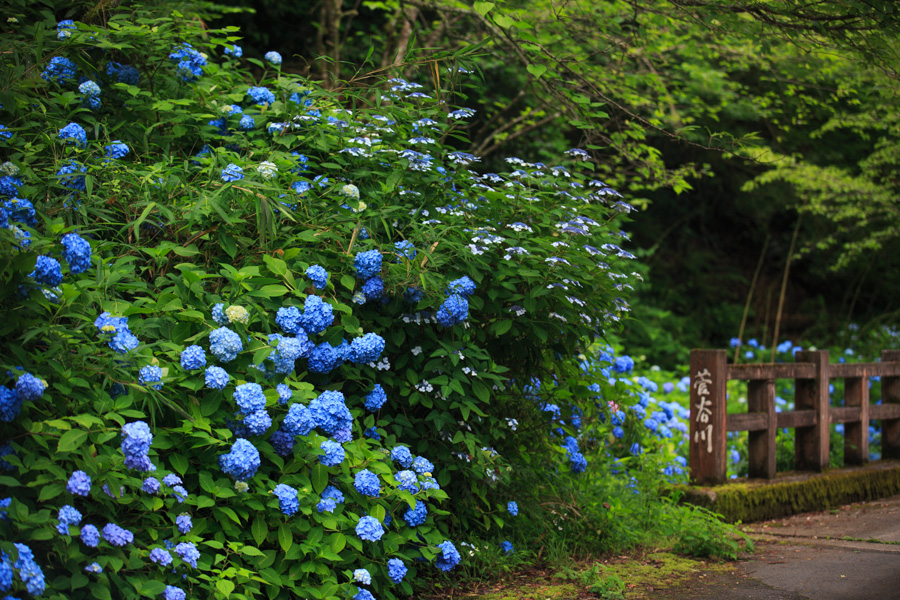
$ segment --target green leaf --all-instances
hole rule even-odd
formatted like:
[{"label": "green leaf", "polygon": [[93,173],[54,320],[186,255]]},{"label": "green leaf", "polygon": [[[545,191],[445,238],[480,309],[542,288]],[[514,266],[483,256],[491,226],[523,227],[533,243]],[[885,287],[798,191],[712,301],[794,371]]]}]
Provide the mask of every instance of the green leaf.
[{"label": "green leaf", "polygon": [[263,552],[257,548],[249,545],[244,545],[240,551],[242,555],[249,556],[264,556]]},{"label": "green leaf", "polygon": [[267,536],[268,528],[265,518],[258,516],[254,520],[251,529],[251,533],[255,542],[260,546],[264,542]]},{"label": "green leaf", "polygon": [[227,597],[233,592],[235,588],[235,584],[229,580],[219,578],[215,584],[217,590]]},{"label": "green leaf", "polygon": [[187,470],[188,464],[188,459],[181,454],[177,453],[169,453],[169,460],[172,466],[180,475],[184,476]]},{"label": "green leaf", "polygon": [[321,494],[327,485],[329,474],[326,467],[319,463],[317,463],[312,466],[312,482],[313,488],[317,494]]},{"label": "green leaf", "polygon": [[474,9],[477,13],[483,17],[494,8],[495,4],[491,2],[474,2]]},{"label": "green leaf", "polygon": [[529,73],[536,78],[539,78],[546,72],[547,68],[546,66],[538,64],[529,64],[526,68]]},{"label": "green leaf", "polygon": [[88,436],[88,432],[80,429],[76,429],[68,431],[61,436],[58,445],[58,452],[70,452],[79,448]]},{"label": "green leaf", "polygon": [[292,533],[289,527],[285,524],[280,524],[278,531],[278,536],[279,544],[284,552],[286,552],[290,549],[293,544],[293,538]]}]

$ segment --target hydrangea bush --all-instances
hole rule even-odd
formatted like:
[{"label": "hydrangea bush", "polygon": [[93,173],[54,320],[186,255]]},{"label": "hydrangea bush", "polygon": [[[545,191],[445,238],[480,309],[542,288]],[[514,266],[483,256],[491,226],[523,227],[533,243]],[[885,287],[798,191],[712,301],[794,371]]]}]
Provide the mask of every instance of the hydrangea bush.
[{"label": "hydrangea bush", "polygon": [[[615,392],[610,379],[583,367],[578,357],[627,307],[629,253],[621,248],[620,218],[631,209],[614,190],[592,178],[588,152],[574,148],[552,166],[511,158],[509,173],[479,173],[478,158],[459,149],[471,109],[452,106],[451,88],[428,89],[397,77],[335,92],[280,70],[278,52],[243,60],[235,30],[205,31],[197,20],[136,7],[98,24],[23,19],[1,43],[19,58],[2,66],[13,86],[4,94],[0,118],[12,134],[0,140],[1,357],[8,377],[0,389],[0,444],[3,528],[0,591],[63,598],[90,590],[95,597],[388,598],[410,594],[419,574],[451,572],[462,559],[456,544],[470,535],[490,536],[520,510],[509,490],[528,473],[548,469],[570,478],[590,467],[583,451],[618,417],[602,395]],[[464,85],[459,53],[434,56],[454,90]],[[248,66],[265,69],[257,79]]]}]

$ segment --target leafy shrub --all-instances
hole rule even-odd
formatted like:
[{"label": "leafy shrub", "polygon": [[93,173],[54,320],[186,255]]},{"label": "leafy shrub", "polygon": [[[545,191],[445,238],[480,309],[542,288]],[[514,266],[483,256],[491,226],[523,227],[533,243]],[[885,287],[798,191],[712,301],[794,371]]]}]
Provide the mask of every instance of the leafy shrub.
[{"label": "leafy shrub", "polygon": [[[511,490],[530,472],[583,472],[588,465],[574,435],[610,421],[608,404],[597,400],[612,384],[583,370],[576,357],[628,306],[619,216],[630,209],[606,184],[590,179],[588,153],[574,149],[555,167],[510,158],[512,173],[477,174],[477,158],[453,148],[465,141],[458,126],[472,111],[450,108],[451,87],[428,90],[400,78],[330,91],[252,58],[241,58],[235,29],[205,30],[198,18],[135,6],[100,23],[24,21],[4,41],[2,137],[0,336],[8,380],[2,391],[3,488],[7,490],[2,564],[33,595],[64,597],[90,590],[98,598],[150,596],[368,598],[412,593],[417,574],[451,571],[461,557],[451,538],[491,535],[504,524]],[[466,53],[437,55],[451,86]]]}]

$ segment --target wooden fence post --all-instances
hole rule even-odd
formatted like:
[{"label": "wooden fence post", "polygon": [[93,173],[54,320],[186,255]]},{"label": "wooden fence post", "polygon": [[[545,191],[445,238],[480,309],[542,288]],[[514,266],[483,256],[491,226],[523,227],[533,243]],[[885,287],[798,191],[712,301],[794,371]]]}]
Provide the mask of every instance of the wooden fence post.
[{"label": "wooden fence post", "polygon": [[690,460],[691,477],[694,482],[707,484],[723,483],[726,479],[726,425],[727,407],[726,402],[727,350],[696,350],[691,350],[690,367],[691,386],[690,391]]},{"label": "wooden fence post", "polygon": [[860,407],[859,420],[845,423],[844,428],[844,465],[861,465],[867,463],[869,459],[869,397],[868,376],[845,378],[845,406]]},{"label": "wooden fence post", "polygon": [[813,363],[815,367],[815,379],[795,379],[795,406],[797,410],[815,410],[815,423],[809,427],[796,427],[795,452],[795,463],[798,470],[823,471],[829,464],[830,419],[829,410],[829,358],[827,350],[796,352],[795,361],[800,362]]},{"label": "wooden fence post", "polygon": [[764,413],[767,417],[767,429],[748,432],[748,475],[752,478],[762,478],[773,479],[776,475],[776,447],[777,415],[775,409],[775,379],[749,380],[748,385],[748,413]]},{"label": "wooden fence post", "polygon": [[[900,458],[900,419],[883,419],[882,424],[882,459],[888,459]],[[882,404],[895,404],[900,403],[900,377],[882,377]],[[883,350],[881,354],[882,362],[900,362],[900,350]]]}]

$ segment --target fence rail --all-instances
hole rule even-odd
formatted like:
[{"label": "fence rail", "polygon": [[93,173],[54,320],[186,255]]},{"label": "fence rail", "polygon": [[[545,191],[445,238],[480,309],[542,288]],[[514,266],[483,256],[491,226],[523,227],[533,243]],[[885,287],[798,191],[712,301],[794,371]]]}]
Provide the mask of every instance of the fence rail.
[{"label": "fence rail", "polygon": [[[692,350],[690,366],[690,464],[692,480],[697,483],[721,483],[725,481],[727,468],[726,435],[728,431],[748,431],[749,476],[770,479],[776,476],[776,431],[780,428],[795,429],[795,465],[798,470],[823,471],[829,464],[830,424],[844,423],[844,464],[863,464],[869,461],[869,422],[875,420],[882,421],[882,458],[900,458],[900,350],[884,350],[881,362],[846,364],[830,364],[827,350],[797,352],[794,363],[727,365],[727,350]],[[727,414],[726,385],[728,380],[748,380],[747,413]],[[775,383],[777,379],[795,379],[795,410],[782,412],[775,411]],[[832,379],[843,379],[845,383],[845,406],[830,406],[829,385]],[[868,378],[876,376],[882,378],[882,404],[870,406]]]}]

